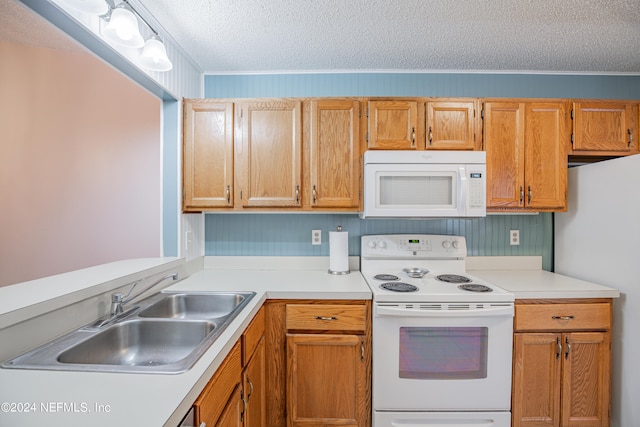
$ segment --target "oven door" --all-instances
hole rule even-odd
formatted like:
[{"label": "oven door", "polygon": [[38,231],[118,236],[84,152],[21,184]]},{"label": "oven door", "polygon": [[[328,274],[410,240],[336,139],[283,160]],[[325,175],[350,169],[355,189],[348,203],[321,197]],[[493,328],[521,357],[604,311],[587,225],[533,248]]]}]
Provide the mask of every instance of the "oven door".
[{"label": "oven door", "polygon": [[510,410],[512,359],[513,305],[508,303],[450,304],[406,304],[376,303],[373,321],[373,406],[375,411],[506,411]]}]

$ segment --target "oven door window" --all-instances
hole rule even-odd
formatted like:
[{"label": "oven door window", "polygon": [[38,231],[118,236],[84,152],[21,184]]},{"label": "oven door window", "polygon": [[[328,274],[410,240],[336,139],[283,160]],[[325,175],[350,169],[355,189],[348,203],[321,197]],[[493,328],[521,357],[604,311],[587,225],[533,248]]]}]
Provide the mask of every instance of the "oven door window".
[{"label": "oven door window", "polygon": [[478,379],[487,377],[487,353],[488,327],[401,327],[399,338],[399,378],[416,379]]}]

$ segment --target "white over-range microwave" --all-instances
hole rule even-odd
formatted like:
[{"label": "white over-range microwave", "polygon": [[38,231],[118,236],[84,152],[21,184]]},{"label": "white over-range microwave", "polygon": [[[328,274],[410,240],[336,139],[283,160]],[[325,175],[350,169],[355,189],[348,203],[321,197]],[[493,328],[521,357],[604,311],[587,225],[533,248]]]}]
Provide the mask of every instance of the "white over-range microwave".
[{"label": "white over-range microwave", "polygon": [[482,217],[486,216],[486,152],[480,151],[366,151],[364,155],[364,207],[361,218],[413,218]]}]

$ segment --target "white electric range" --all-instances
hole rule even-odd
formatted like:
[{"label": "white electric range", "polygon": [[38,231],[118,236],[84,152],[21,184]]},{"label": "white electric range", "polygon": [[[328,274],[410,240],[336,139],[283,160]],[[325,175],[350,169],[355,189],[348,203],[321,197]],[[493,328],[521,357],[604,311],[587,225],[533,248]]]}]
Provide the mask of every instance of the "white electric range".
[{"label": "white electric range", "polygon": [[473,277],[465,272],[466,242],[463,236],[416,235],[376,235],[362,236],[361,257],[361,272],[373,293],[373,427],[388,427],[407,424],[435,427],[455,425],[463,427],[481,425],[500,427],[510,427],[511,366],[514,295],[494,285]]}]

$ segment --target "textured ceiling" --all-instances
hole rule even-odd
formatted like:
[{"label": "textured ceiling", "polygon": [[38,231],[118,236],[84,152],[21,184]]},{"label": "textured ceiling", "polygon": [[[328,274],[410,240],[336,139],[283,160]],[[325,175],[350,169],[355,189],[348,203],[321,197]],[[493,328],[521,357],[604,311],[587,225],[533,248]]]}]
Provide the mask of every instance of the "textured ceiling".
[{"label": "textured ceiling", "polygon": [[516,71],[605,72],[640,73],[640,0],[243,0],[138,0],[160,23],[205,72],[314,71],[337,70],[471,70]]},{"label": "textured ceiling", "polygon": [[[141,5],[157,19],[179,45],[205,72],[216,73],[299,71],[346,71],[423,70],[627,73],[640,74],[640,0],[304,0],[131,0],[132,4]],[[66,50],[84,50],[81,46],[16,0],[0,0],[0,40]]]}]

